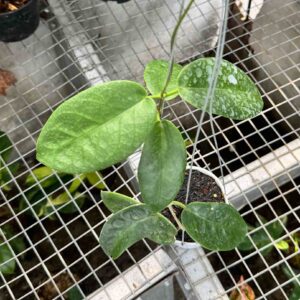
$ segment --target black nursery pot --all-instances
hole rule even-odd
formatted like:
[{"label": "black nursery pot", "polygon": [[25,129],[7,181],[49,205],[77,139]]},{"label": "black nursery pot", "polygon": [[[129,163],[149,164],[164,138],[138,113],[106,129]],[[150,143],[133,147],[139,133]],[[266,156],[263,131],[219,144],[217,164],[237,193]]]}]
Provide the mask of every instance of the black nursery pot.
[{"label": "black nursery pot", "polygon": [[26,4],[19,9],[18,10],[4,13],[0,13],[0,41],[7,42],[13,42],[20,41],[26,38],[32,34],[37,28],[39,24],[39,0],[29,0]]}]

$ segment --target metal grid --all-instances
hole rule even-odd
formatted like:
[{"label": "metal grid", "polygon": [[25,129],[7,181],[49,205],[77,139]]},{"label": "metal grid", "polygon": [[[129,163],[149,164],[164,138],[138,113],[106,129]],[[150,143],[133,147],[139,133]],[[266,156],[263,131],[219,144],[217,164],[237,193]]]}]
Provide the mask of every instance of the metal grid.
[{"label": "metal grid", "polygon": [[[14,193],[6,193],[1,185],[0,194],[0,227],[9,224],[15,228],[15,235],[3,241],[13,253],[17,265],[16,274],[9,276],[0,275],[0,299],[40,299],[45,286],[54,290],[55,299],[62,299],[74,285],[84,298],[101,287],[108,299],[116,299],[108,287],[109,280],[121,275],[130,294],[134,295],[138,291],[124,274],[128,267],[137,265],[145,255],[152,254],[157,262],[166,273],[170,265],[162,263],[155,246],[144,240],[125,253],[120,260],[114,261],[105,256],[97,242],[99,232],[108,214],[93,187],[82,181],[81,194],[88,195],[89,201],[82,207],[77,206],[78,213],[69,218],[61,214],[55,207],[50,216],[55,216],[56,221],[49,221],[47,217],[39,217],[32,204],[28,200],[26,194],[37,185],[43,193],[38,203],[62,190],[68,193],[68,182],[64,182],[56,175],[62,186],[47,194],[39,181],[32,187],[24,187],[24,178],[40,165],[34,159],[34,142],[44,121],[59,103],[90,85],[111,78],[141,80],[141,68],[152,58],[166,58],[168,54],[168,39],[178,13],[178,5],[174,9],[173,1],[131,1],[122,8],[119,16],[116,12],[117,4],[109,4],[98,1],[51,1],[37,33],[25,41],[13,44],[0,45],[0,67],[12,71],[18,79],[17,85],[9,90],[6,97],[0,97],[0,128],[12,139],[14,152],[11,162],[0,169],[11,171],[7,168],[17,162],[22,166],[20,172],[5,183],[12,186]],[[265,0],[262,8],[259,1],[252,1],[251,13],[261,9],[255,20],[240,21],[241,17],[236,8],[231,7],[224,57],[239,65],[255,80],[264,97],[265,111],[253,120],[235,122],[218,117],[213,118],[218,146],[222,159],[221,167],[216,158],[216,150],[208,118],[204,123],[199,143],[199,154],[194,163],[209,168],[218,176],[223,168],[228,195],[234,204],[237,197],[230,184],[234,183],[243,204],[242,215],[250,222],[257,221],[260,225],[250,233],[263,229],[270,238],[270,246],[276,244],[265,227],[277,220],[285,231],[281,238],[291,238],[292,233],[299,232],[299,148],[299,142],[300,36],[300,3],[295,0],[281,2],[277,0]],[[292,280],[300,282],[290,264],[291,259],[300,253],[293,253],[286,256],[274,246],[275,261],[263,256],[259,250],[253,241],[256,250],[248,254],[237,249],[228,255],[224,253],[208,252],[201,254],[210,260],[226,291],[219,291],[219,298],[235,289],[240,275],[255,289],[258,299],[287,299]],[[220,9],[220,1],[196,1],[196,5],[178,39],[179,48],[176,56],[178,61],[187,61],[201,55],[213,55],[218,32]],[[165,111],[167,117],[174,120],[188,140],[192,143],[198,123],[200,112],[180,102],[176,101],[169,104]],[[125,192],[134,197],[139,197],[134,189],[136,180],[127,162],[103,171],[103,181],[107,189]],[[22,237],[26,244],[26,250],[16,254],[11,245],[15,237]],[[291,279],[278,277],[278,269],[286,265],[294,275]],[[243,169],[253,182],[250,186],[238,181],[239,177],[238,171]],[[194,37],[190,32],[196,32],[204,21],[202,40],[183,39],[187,36]],[[141,275],[145,279],[142,284],[143,289],[151,284],[151,277],[141,268]],[[261,167],[268,179],[251,178],[254,172]],[[290,165],[283,161],[282,147],[286,147],[286,152],[295,163]],[[22,198],[28,206],[19,212],[18,203]],[[69,283],[67,288],[61,286],[62,276],[67,276]],[[266,277],[272,278],[274,284],[266,288],[264,281]],[[263,224],[259,217],[260,213],[268,217],[268,223]],[[178,252],[169,248],[172,258],[177,261]],[[265,156],[271,153],[272,157],[268,161],[272,168],[267,166]],[[288,225],[281,221],[283,216],[288,216]],[[260,261],[260,268],[255,267],[254,261]],[[193,266],[195,262],[191,261],[188,265]],[[141,17],[145,22],[139,23]]]}]

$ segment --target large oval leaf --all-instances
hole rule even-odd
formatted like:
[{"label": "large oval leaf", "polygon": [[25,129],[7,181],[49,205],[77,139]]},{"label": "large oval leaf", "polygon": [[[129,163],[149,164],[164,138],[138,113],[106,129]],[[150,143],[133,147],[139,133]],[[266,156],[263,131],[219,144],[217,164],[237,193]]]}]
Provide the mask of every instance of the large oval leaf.
[{"label": "large oval leaf", "polygon": [[173,224],[159,213],[154,213],[146,204],[138,204],[126,208],[118,212],[110,217],[103,227],[100,236],[100,243],[106,254],[110,255],[115,259],[119,257],[126,249],[138,241],[144,238],[147,238],[159,244],[169,244],[175,242],[175,236],[177,231]]},{"label": "large oval leaf", "polygon": [[121,161],[125,159],[141,145],[152,128],[155,122],[157,114],[155,102],[152,99],[146,98],[146,91],[142,86],[134,82],[128,81],[115,81],[96,86],[88,89],[80,93],[64,103],[53,113],[45,125],[39,137],[37,144],[37,157],[39,161],[56,170],[68,173],[85,173],[103,169],[113,164]]},{"label": "large oval leaf", "polygon": [[240,244],[243,240],[247,232],[247,225],[243,219],[233,207],[227,204],[221,203],[206,203],[194,202],[189,204],[183,211],[181,217],[182,222],[187,232],[193,239],[204,247],[210,250],[225,251],[231,250]]},{"label": "large oval leaf", "polygon": [[156,123],[153,129],[146,140],[142,152],[142,154],[138,170],[138,178],[143,202],[148,204],[154,211],[160,211],[163,209],[174,199],[182,185],[184,177],[184,173],[186,166],[186,151],[184,141],[178,129],[169,121],[164,120]]},{"label": "large oval leaf", "polygon": [[[223,59],[221,66],[213,101],[212,113],[236,120],[241,120],[253,117],[262,111],[263,105],[263,101],[259,92],[255,85],[251,80],[244,72],[227,61]],[[178,79],[178,88],[180,96],[186,101],[198,108],[203,109],[206,96],[208,92],[209,84],[215,62],[215,58],[201,58],[186,66],[180,73]]]},{"label": "large oval leaf", "polygon": [[[163,90],[168,74],[169,66],[169,62],[164,60],[153,60],[146,65],[144,73],[144,78],[146,85],[148,89],[152,95],[159,96]],[[183,67],[177,64],[174,64],[172,73],[170,81],[168,86],[165,92],[173,94],[167,97],[166,96],[166,100],[170,100],[175,98],[178,94],[177,83],[177,79],[179,74]]]},{"label": "large oval leaf", "polygon": [[101,197],[106,207],[112,212],[117,212],[123,209],[132,205],[139,204],[140,202],[136,200],[121,194],[113,192],[102,191],[101,193]]}]

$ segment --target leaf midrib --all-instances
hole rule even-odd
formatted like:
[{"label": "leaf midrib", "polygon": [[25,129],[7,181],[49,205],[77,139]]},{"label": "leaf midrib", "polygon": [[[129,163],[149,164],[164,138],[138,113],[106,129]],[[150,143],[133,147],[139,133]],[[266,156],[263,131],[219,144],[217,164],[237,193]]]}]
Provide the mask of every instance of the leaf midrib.
[{"label": "leaf midrib", "polygon": [[[73,137],[69,140],[64,143],[61,143],[59,144],[60,146],[54,150],[54,153],[62,151],[61,150],[61,148],[65,148],[67,146],[65,145],[70,145],[74,142],[72,141],[82,138],[84,135],[84,137],[88,136],[88,133],[92,131],[92,132],[96,131],[95,128],[101,128],[104,124],[106,125],[111,123],[117,118],[121,116],[125,113],[130,109],[137,105],[142,103],[143,101],[147,99],[146,95],[142,100],[136,103],[120,113],[116,115],[112,118],[105,122],[100,125],[97,123],[96,125],[92,126],[86,130],[81,134],[75,137]],[[95,122],[97,122],[96,119]]]}]

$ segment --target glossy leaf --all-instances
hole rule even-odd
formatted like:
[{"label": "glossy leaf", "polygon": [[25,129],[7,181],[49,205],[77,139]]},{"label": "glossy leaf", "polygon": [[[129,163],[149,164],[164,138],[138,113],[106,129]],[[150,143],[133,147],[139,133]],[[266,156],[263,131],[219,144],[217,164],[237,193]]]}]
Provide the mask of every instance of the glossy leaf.
[{"label": "glossy leaf", "polygon": [[112,215],[104,225],[100,235],[100,243],[105,252],[114,259],[118,258],[126,249],[138,241],[144,238],[147,238],[159,244],[169,244],[175,242],[175,236],[177,231],[173,224],[159,213],[154,213],[149,207],[144,204],[138,204],[126,208]]},{"label": "glossy leaf", "polygon": [[106,192],[102,191],[101,193],[101,197],[105,205],[110,211],[114,213],[119,211],[123,209],[132,205],[139,204],[140,204],[140,202],[136,200],[121,194],[113,192]]},{"label": "glossy leaf", "polygon": [[[10,140],[6,134],[4,132],[0,131],[0,155],[4,161],[4,162],[8,162],[8,160],[13,148],[12,149],[12,144]],[[0,168],[1,166],[1,159],[0,161]]]},{"label": "glossy leaf", "polygon": [[187,205],[187,206],[183,211],[181,217],[182,222],[189,236],[201,245],[209,250],[226,251],[233,249],[243,240],[247,232],[247,226],[244,220],[234,208],[230,205],[222,203],[206,203],[194,202]]},{"label": "glossy leaf", "polygon": [[85,174],[88,181],[92,186],[100,190],[105,189],[105,187],[102,176],[101,176],[100,172],[93,172]]},{"label": "glossy leaf", "polygon": [[178,129],[169,121],[164,120],[156,123],[153,129],[145,142],[142,152],[141,158],[138,170],[138,178],[143,202],[149,205],[154,211],[160,211],[170,204],[171,201],[174,200],[183,183],[185,168],[186,170],[186,151],[184,141]]},{"label": "glossy leaf", "polygon": [[[0,273],[4,274],[5,275],[9,275],[14,273],[16,265],[16,263],[14,259],[10,260],[12,257],[13,259],[13,255],[11,251],[8,246],[9,245],[3,244],[1,245],[0,246]],[[0,242],[2,242],[1,240]]]},{"label": "glossy leaf", "polygon": [[[164,60],[153,60],[146,65],[144,73],[144,78],[146,85],[148,89],[152,95],[159,96],[163,90],[168,73],[169,67],[169,62]],[[178,96],[177,79],[179,74],[183,67],[177,64],[174,64],[173,70],[169,84],[165,92],[173,94],[165,99],[170,100]]]},{"label": "glossy leaf", "polygon": [[37,142],[37,158],[44,164],[58,171],[75,174],[91,172],[108,167],[125,159],[141,145],[151,130],[157,118],[156,104],[152,99],[146,98],[146,90],[139,84],[129,81],[114,81],[92,87],[78,94],[64,103],[52,114],[42,130]]},{"label": "glossy leaf", "polygon": [[[227,61],[223,59],[221,66],[213,101],[212,109],[212,113],[236,120],[242,120],[254,117],[262,111],[263,107],[263,101],[259,91],[252,81],[243,71]],[[207,93],[208,93],[209,85],[215,62],[215,58],[201,58],[188,65],[180,72],[178,80],[178,87],[180,96],[186,101],[198,108],[203,109],[204,104]],[[206,110],[209,111],[209,106]]]}]

